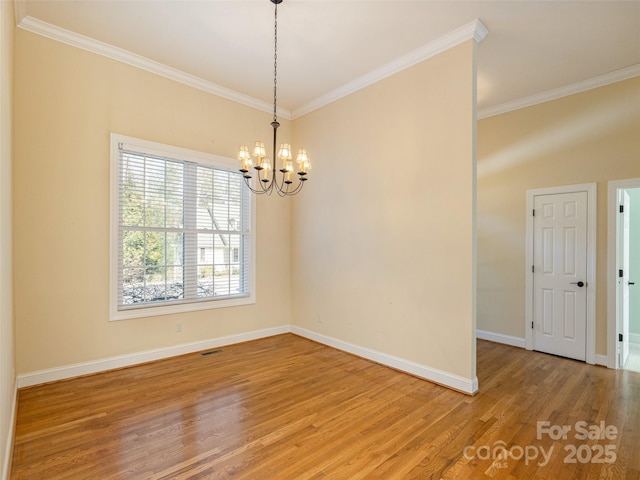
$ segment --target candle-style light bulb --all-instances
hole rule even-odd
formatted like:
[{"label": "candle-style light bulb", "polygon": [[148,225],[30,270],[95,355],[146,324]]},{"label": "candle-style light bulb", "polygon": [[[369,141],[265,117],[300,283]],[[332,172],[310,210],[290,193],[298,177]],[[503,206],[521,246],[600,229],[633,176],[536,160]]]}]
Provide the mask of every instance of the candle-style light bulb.
[{"label": "candle-style light bulb", "polygon": [[270,181],[269,177],[269,173],[272,168],[270,159],[268,157],[264,157],[261,164],[262,168],[261,172],[262,176],[261,181],[265,183],[267,183]]},{"label": "candle-style light bulb", "polygon": [[260,141],[256,141],[254,149],[253,156],[259,159],[266,157],[266,151],[265,147],[264,142]]},{"label": "candle-style light bulb", "polygon": [[241,161],[241,165],[240,172],[247,173],[249,169],[252,165],[251,155],[250,155],[248,147],[245,145],[240,145],[239,150],[237,155],[237,159]]},{"label": "candle-style light bulb", "polygon": [[284,162],[288,161],[292,159],[291,148],[290,144],[284,143],[280,146],[279,154],[278,152],[278,157]]},{"label": "candle-style light bulb", "polygon": [[306,149],[301,147],[298,152],[296,159],[298,163],[298,173],[301,175],[306,175],[307,171],[311,168],[310,162],[310,158]]}]

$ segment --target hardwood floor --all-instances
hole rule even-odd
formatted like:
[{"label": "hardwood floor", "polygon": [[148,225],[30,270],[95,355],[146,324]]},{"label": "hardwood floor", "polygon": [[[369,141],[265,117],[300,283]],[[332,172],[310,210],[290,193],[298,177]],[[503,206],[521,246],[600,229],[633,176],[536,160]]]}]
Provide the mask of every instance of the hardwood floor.
[{"label": "hardwood floor", "polygon": [[[616,371],[479,340],[477,370],[481,391],[473,398],[290,334],[226,347],[221,352],[205,356],[192,354],[147,364],[20,390],[19,397],[12,479],[154,479],[278,479],[502,479],[640,479],[640,373]],[[576,438],[583,430],[581,420],[590,426],[604,424],[608,438],[593,440]],[[549,438],[564,426],[570,427],[565,440]],[[548,429],[538,434],[537,422],[549,422]],[[509,451],[507,458],[492,458],[492,453]]]}]

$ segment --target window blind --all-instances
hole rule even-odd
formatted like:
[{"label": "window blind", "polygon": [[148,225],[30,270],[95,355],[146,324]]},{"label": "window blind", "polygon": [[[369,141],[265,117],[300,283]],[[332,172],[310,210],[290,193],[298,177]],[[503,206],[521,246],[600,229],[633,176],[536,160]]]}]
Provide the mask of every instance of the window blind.
[{"label": "window blind", "polygon": [[252,262],[251,201],[248,190],[243,187],[241,173],[214,165],[165,155],[161,152],[138,148],[119,142],[118,147],[118,246],[117,295],[118,311],[155,306],[227,299],[249,295],[252,284]]}]

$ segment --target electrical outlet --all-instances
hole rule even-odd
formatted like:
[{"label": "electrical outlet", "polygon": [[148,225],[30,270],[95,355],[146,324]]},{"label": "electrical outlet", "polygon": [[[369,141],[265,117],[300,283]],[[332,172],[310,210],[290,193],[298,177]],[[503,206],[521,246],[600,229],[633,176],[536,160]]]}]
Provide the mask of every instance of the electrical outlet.
[{"label": "electrical outlet", "polygon": [[182,322],[178,321],[177,323],[176,321],[175,330],[177,332],[182,332]]}]

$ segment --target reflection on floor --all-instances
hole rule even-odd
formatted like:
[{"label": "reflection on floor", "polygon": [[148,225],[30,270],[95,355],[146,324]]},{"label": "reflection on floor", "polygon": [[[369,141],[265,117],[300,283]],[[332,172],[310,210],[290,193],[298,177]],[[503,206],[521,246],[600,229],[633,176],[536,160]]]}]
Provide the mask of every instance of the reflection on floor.
[{"label": "reflection on floor", "polygon": [[629,346],[629,355],[626,362],[625,361],[624,369],[633,371],[640,372],[640,344],[630,343]]}]

